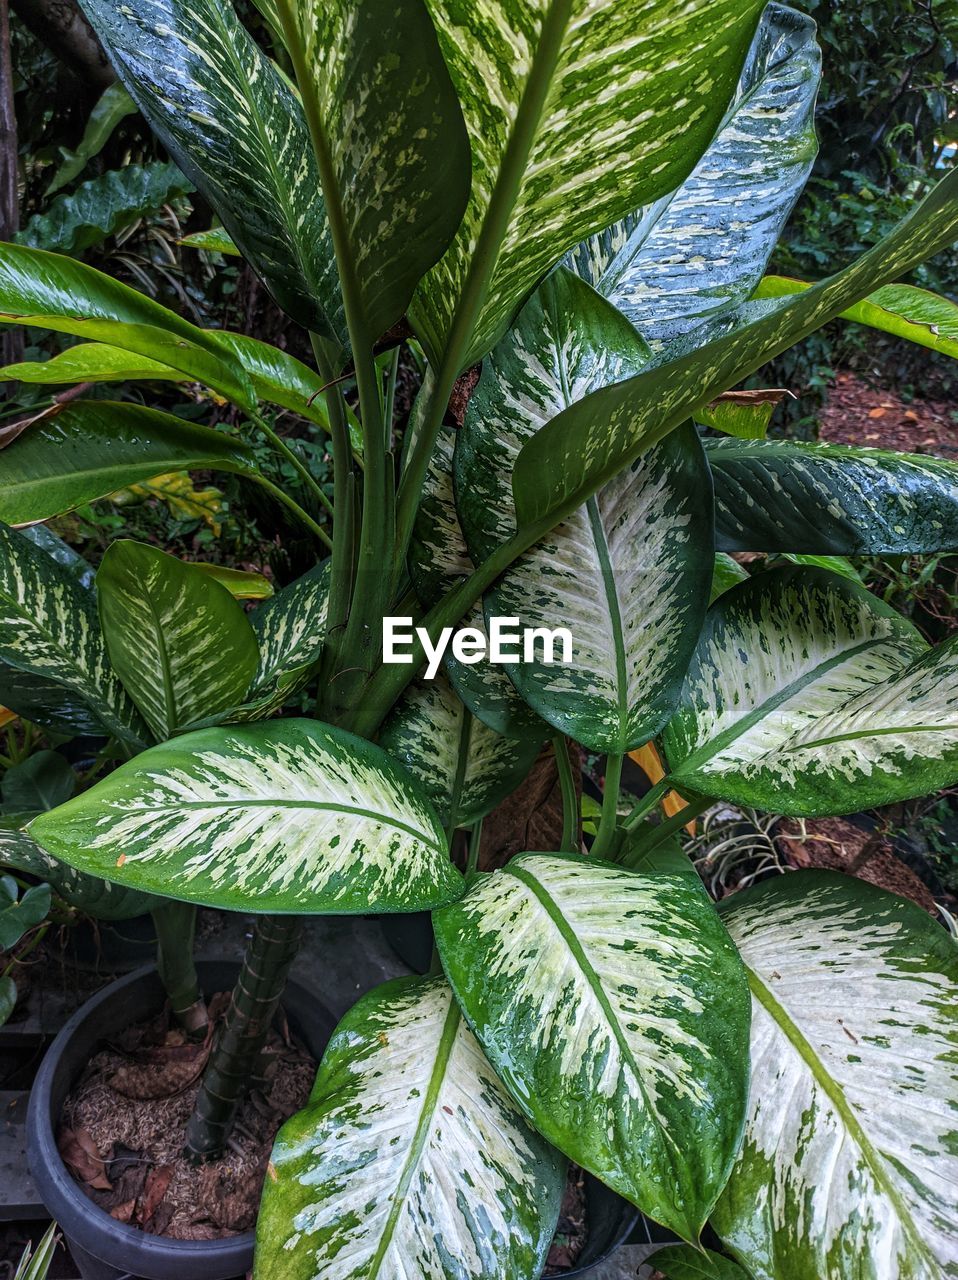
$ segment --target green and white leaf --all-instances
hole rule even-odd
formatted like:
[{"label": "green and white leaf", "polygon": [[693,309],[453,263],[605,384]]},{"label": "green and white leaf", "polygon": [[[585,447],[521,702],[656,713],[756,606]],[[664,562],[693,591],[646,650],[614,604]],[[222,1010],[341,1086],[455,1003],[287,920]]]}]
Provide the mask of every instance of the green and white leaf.
[{"label": "green and white leaf", "polygon": [[32,822],[29,833],[53,856],[91,874],[163,896],[229,909],[270,913],[337,914],[422,910],[443,904],[461,892],[462,879],[449,860],[443,830],[420,786],[379,748],[342,730],[302,718],[188,733],[141,754],[77,798]]},{"label": "green and white leaf", "polygon": [[[77,698],[89,709],[101,727],[132,747],[141,748],[149,739],[148,730],[109,664],[93,597],[68,570],[15,531],[0,525],[0,662],[38,682],[31,688],[49,696],[53,687],[64,689],[71,704]],[[7,683],[0,677],[5,703],[17,712],[21,709],[9,699],[17,680]]]},{"label": "green and white leaf", "polygon": [[839,815],[923,795],[958,781],[958,641],[931,650],[912,625],[862,587],[846,577],[800,566],[762,574],[722,595],[710,611],[683,690],[681,705],[663,737],[672,783],[681,794],[692,792],[778,813],[809,816]]},{"label": "green and white leaf", "polygon": [[172,415],[127,402],[81,401],[65,405],[58,413],[30,427],[3,450],[4,483],[0,490],[0,519],[12,525],[42,520],[74,509],[86,503],[168,472],[199,468],[241,473],[249,471],[254,455],[246,444],[222,432],[191,423]]},{"label": "green and white leaf", "polygon": [[717,543],[725,551],[777,551],[825,555],[888,555],[927,554],[958,550],[958,464],[933,457],[835,444],[777,440],[756,441],[708,440],[704,444],[714,483]]},{"label": "green and white leaf", "polygon": [[[536,661],[506,668],[521,696],[544,720],[593,750],[621,753],[650,740],[670,717],[706,610],[711,577],[712,537],[709,478],[698,438],[690,425],[648,453],[527,551],[485,596],[487,615],[519,619],[520,630],[567,628],[572,638],[572,661],[548,663],[539,648]],[[459,511],[473,559],[481,562],[516,530],[511,473],[523,444],[557,414],[599,386],[634,373],[646,364],[649,352],[626,320],[582,281],[561,267],[540,287],[485,364],[456,446],[455,477]]]},{"label": "green and white leaf", "polygon": [[793,206],[808,177],[817,149],[813,117],[822,61],[812,19],[792,8],[772,2],[766,7],[748,53],[735,94],[715,136],[689,177],[670,195],[594,235],[566,258],[570,266],[622,311],[655,349],[749,297],[760,279]]},{"label": "green and white leaf", "polygon": [[[485,0],[469,4],[428,1],[470,133],[473,171],[472,195],[456,240],[418,289],[410,317],[433,362],[446,347],[455,315],[489,271],[469,346],[460,352],[459,368],[468,367],[494,346],[522,300],[564,253],[589,236],[677,187],[706,149],[731,97],[762,5],[760,0],[646,0],[629,6],[598,4],[593,0]],[[485,268],[474,267],[478,245]]]},{"label": "green and white leaf", "polygon": [[103,734],[103,726],[85,702],[68,688],[52,679],[21,670],[4,662],[0,662],[0,705],[9,708],[25,719],[37,725],[68,736],[85,735],[99,736]]},{"label": "green and white leaf", "polygon": [[228,0],[148,0],[133,7],[118,0],[84,0],[83,8],[124,84],[167,150],[210,203],[235,243],[279,303],[298,323],[322,333],[336,348],[345,341],[342,307],[319,173],[301,104],[287,80],[256,45]]},{"label": "green and white leaf", "polygon": [[524,1113],[550,1142],[658,1221],[688,1239],[695,1241],[728,1173],[737,1150],[747,1095],[749,1000],[742,964],[699,881],[687,874],[641,874],[577,855],[521,854],[504,869],[478,879],[464,899],[434,914],[436,937],[444,967],[458,999],[492,1065]]},{"label": "green and white leaf", "polygon": [[501,1085],[464,1020],[447,984],[441,979],[400,978],[368,993],[345,1016],[327,1047],[308,1106],[282,1127],[271,1155],[276,1180],[267,1179],[257,1229],[255,1280],[269,1280],[280,1271],[285,1280],[383,1280],[412,1275],[421,1280],[538,1280],[557,1220],[565,1163],[527,1124]]},{"label": "green and white leaf", "polygon": [[111,664],[159,742],[187,730],[192,724],[225,714],[244,697],[257,669],[259,653],[255,634],[242,607],[226,588],[204,573],[157,548],[130,540],[112,542],[103,558],[96,579],[100,620]]},{"label": "green and white leaf", "polygon": [[470,715],[446,677],[441,673],[431,680],[420,679],[410,684],[385,721],[379,737],[380,744],[394,758],[400,760],[422,784],[446,826],[455,817],[457,827],[467,827],[489,813],[524,780],[537,757],[545,735],[544,724],[522,737],[506,738]]},{"label": "green and white leaf", "polygon": [[958,950],[953,939],[916,905],[861,881],[830,872],[800,872],[771,880],[726,900],[722,914],[747,966],[753,995],[751,1099],[742,1150],[712,1222],[757,1280],[906,1280],[937,1280],[958,1275],[958,1231],[954,1191],[958,1178]]}]

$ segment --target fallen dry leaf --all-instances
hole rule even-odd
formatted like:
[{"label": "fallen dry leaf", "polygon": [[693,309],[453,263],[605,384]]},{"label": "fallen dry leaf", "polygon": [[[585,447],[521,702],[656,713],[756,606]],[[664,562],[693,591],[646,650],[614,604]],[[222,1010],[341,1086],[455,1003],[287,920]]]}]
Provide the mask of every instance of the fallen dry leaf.
[{"label": "fallen dry leaf", "polygon": [[174,1167],[170,1165],[163,1165],[152,1170],[147,1178],[146,1185],[137,1205],[136,1212],[137,1221],[142,1225],[146,1225],[151,1221],[168,1189],[174,1173]]},{"label": "fallen dry leaf", "polygon": [[[628,754],[629,756],[642,770],[653,786],[665,777],[664,767],[654,743],[650,742]],[[676,791],[670,791],[662,798],[661,807],[667,817],[672,817],[686,807],[686,802]],[[690,835],[695,836],[696,824],[694,818],[684,827]]]},{"label": "fallen dry leaf", "polygon": [[886,409],[882,407],[878,407],[871,409],[868,413],[868,417],[872,419],[877,419],[885,416]]},{"label": "fallen dry leaf", "polygon": [[104,1161],[92,1137],[87,1131],[63,1128],[58,1139],[58,1149],[62,1159],[78,1179],[93,1188],[107,1191],[112,1189],[112,1185],[106,1175]]},{"label": "fallen dry leaf", "polygon": [[136,1204],[136,1200],[132,1199],[123,1202],[110,1210],[110,1216],[114,1219],[121,1222],[127,1223],[131,1222]]}]

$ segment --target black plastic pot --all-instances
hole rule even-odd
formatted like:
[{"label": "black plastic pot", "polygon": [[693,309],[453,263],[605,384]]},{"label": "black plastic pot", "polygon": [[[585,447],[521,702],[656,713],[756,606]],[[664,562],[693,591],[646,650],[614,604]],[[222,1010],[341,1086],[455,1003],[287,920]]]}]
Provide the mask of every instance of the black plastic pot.
[{"label": "black plastic pot", "polygon": [[[27,1153],[30,1169],[46,1208],[58,1223],[84,1280],[228,1280],[245,1275],[252,1265],[254,1232],[214,1241],[181,1241],[152,1236],[110,1217],[87,1198],[61,1160],[56,1143],[56,1126],[69,1089],[101,1043],[136,1021],[146,1019],[161,1008],[166,997],[155,969],[145,967],[113,983],[89,1000],[68,1020],[47,1051],[31,1091],[27,1122]],[[337,1021],[312,994],[295,982],[289,982],[283,1002],[289,1022],[318,1061]],[[237,963],[201,962],[197,966],[203,988],[208,994],[232,988],[238,972]]]},{"label": "black plastic pot", "polygon": [[585,1246],[575,1268],[564,1273],[555,1280],[562,1280],[574,1276],[586,1276],[592,1269],[611,1256],[632,1234],[640,1217],[639,1212],[634,1206],[588,1173],[585,1176],[585,1195],[587,1208],[588,1234]]}]

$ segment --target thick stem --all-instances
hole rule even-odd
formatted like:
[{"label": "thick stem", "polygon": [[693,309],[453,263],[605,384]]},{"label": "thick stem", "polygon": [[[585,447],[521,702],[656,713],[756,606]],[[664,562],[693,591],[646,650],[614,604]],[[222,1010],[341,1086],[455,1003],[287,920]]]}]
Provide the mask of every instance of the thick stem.
[{"label": "thick stem", "polygon": [[649,790],[636,804],[632,810],[622,822],[623,828],[628,831],[637,826],[647,815],[651,813],[668,792],[671,786],[668,777],[664,777]]},{"label": "thick stem", "polygon": [[596,837],[591,848],[592,857],[606,858],[612,855],[616,831],[618,805],[623,756],[619,754],[609,754],[607,758],[604,785],[602,811]]},{"label": "thick stem", "polygon": [[553,738],[553,748],[559,777],[563,808],[563,828],[560,852],[578,852],[580,848],[580,826],[578,798],[570,760],[567,741],[564,735],[556,733]]},{"label": "thick stem", "polygon": [[644,856],[650,853],[672,835],[678,832],[713,803],[709,798],[699,798],[688,803],[682,810],[652,827],[627,844],[626,850],[620,860],[625,867],[636,868]]},{"label": "thick stem", "polygon": [[208,1026],[207,1009],[200,990],[194,960],[194,940],[197,909],[195,905],[171,900],[153,910],[152,917],[157,937],[157,967],[161,981],[171,1004],[174,1015],[191,1039],[203,1040]]},{"label": "thick stem", "polygon": [[235,1121],[237,1110],[245,1097],[282,996],[289,970],[296,955],[302,927],[302,919],[292,916],[261,916],[257,920],[223,1026],[208,1063],[187,1132],[186,1155],[197,1162],[215,1158],[223,1149]]}]

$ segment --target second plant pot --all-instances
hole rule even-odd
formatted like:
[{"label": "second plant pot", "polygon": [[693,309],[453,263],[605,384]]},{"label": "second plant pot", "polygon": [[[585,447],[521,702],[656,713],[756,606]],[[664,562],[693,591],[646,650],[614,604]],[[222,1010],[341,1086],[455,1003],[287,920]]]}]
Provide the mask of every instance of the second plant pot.
[{"label": "second plant pot", "polygon": [[[166,996],[154,968],[143,968],[111,984],[85,1003],[66,1023],[47,1051],[31,1092],[27,1123],[27,1151],[30,1168],[46,1208],[58,1223],[84,1280],[232,1280],[245,1275],[252,1266],[254,1235],[252,1231],[214,1241],[183,1241],[154,1236],[116,1220],[88,1199],[65,1166],[57,1148],[56,1135],[60,1113],[72,1086],[101,1043],[135,1022],[161,1010]],[[293,981],[289,983],[282,1003],[290,1024],[318,1062],[337,1021],[310,992]],[[200,962],[197,969],[205,993],[231,989],[238,972],[238,965],[224,962]]]}]

